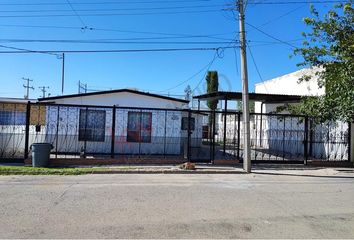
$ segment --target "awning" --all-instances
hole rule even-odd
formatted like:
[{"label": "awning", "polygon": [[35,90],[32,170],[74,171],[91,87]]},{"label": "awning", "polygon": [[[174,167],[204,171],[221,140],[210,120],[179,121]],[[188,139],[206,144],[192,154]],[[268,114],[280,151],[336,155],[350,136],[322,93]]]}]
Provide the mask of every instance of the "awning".
[{"label": "awning", "polygon": [[[289,95],[275,94],[253,93],[249,93],[249,100],[262,102],[267,103],[280,103],[287,102],[285,103],[292,102],[300,102],[303,96],[297,95]],[[242,100],[242,92],[229,92],[217,91],[219,92],[214,92],[201,95],[197,96],[192,97],[201,101],[212,100]]]}]

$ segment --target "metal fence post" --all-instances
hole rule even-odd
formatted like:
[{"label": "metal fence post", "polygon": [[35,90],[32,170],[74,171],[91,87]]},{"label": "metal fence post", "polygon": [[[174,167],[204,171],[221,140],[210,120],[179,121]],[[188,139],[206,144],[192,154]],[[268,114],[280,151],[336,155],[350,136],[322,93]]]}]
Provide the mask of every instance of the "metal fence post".
[{"label": "metal fence post", "polygon": [[213,144],[212,142],[212,164],[214,164],[215,156],[215,141],[216,125],[216,113],[214,109],[213,111],[213,124],[212,128],[213,126],[212,137],[213,137],[212,140]]},{"label": "metal fence post", "polygon": [[[57,111],[57,115],[56,130],[56,148],[55,146],[56,150],[55,152],[56,154],[56,158],[58,158],[58,146],[59,130],[59,126],[60,116],[59,118],[60,112],[60,106],[58,106]],[[38,111],[40,111],[40,105],[38,105]]]},{"label": "metal fence post", "polygon": [[111,140],[111,158],[114,158],[115,152],[115,137],[116,121],[116,107],[117,106],[113,105],[112,112],[112,131],[111,135],[112,139]]},{"label": "metal fence post", "polygon": [[31,104],[31,103],[29,100],[26,106],[26,119],[25,136],[25,144],[24,155],[24,159],[26,159],[28,158],[29,150],[29,134],[30,120]]},{"label": "metal fence post", "polygon": [[140,114],[138,115],[140,115],[139,126],[139,159],[141,156],[141,144],[142,138],[141,134],[142,128],[142,112],[143,114],[142,110],[140,110]]},{"label": "metal fence post", "polygon": [[188,113],[188,120],[187,137],[187,157],[188,163],[191,159],[191,125],[190,127],[191,119],[191,111],[189,108]]},{"label": "metal fence post", "polygon": [[164,150],[163,154],[164,152],[164,157],[166,157],[166,139],[167,125],[167,110],[165,110],[165,117],[164,132]]},{"label": "metal fence post", "polygon": [[237,139],[237,158],[239,161],[240,157],[240,122],[241,118],[240,114],[241,115],[239,111],[238,114],[238,118],[237,122],[238,120]]},{"label": "metal fence post", "polygon": [[307,165],[308,157],[308,120],[309,122],[308,116],[305,117],[304,136],[304,164]]},{"label": "metal fence post", "polygon": [[227,99],[225,99],[224,114],[224,123],[223,128],[224,126],[223,133],[223,154],[225,157],[226,153],[226,133],[227,123],[226,125],[227,117]]},{"label": "metal fence post", "polygon": [[353,144],[354,144],[352,132],[353,132],[353,128],[352,124],[354,123],[348,122],[348,140],[347,138],[348,146],[348,162],[354,162],[354,157]]}]

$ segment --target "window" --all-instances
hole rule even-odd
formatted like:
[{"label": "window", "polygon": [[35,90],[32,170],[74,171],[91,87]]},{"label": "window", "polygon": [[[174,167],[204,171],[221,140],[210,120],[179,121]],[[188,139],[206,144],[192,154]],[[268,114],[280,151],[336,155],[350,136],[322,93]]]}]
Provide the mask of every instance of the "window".
[{"label": "window", "polygon": [[130,142],[151,142],[151,138],[152,118],[152,113],[144,112],[128,112],[128,116],[127,137],[127,141]]},{"label": "window", "polygon": [[[188,117],[182,117],[182,121],[181,128],[183,130],[188,130]],[[191,117],[190,120],[190,129],[191,131],[195,130],[195,118]]]},{"label": "window", "polygon": [[103,110],[88,110],[80,109],[79,124],[79,141],[87,141],[104,142],[105,140],[105,132],[106,112]]},{"label": "window", "polygon": [[0,111],[0,125],[25,125],[26,123],[26,112],[12,111]]}]

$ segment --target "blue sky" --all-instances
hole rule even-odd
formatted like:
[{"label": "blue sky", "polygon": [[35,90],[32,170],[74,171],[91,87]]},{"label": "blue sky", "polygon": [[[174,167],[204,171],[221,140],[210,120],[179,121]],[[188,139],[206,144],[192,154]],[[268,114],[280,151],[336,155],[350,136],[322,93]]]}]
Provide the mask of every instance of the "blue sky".
[{"label": "blue sky", "polygon": [[[189,1],[125,0],[70,0],[71,5],[79,16],[74,13],[67,0],[46,1],[42,0],[0,0],[0,44],[5,46],[35,50],[91,50],[124,49],[180,48],[203,47],[220,47],[225,46],[234,39],[238,39],[238,23],[230,9],[231,0],[193,0]],[[140,90],[163,94],[182,95],[185,87],[189,84],[196,94],[203,93],[205,89],[205,71],[215,55],[215,51],[179,51],[177,52],[108,53],[66,54],[65,75],[65,94],[77,93],[78,81],[87,83],[89,89],[104,90],[122,88],[136,88]],[[31,91],[31,98],[41,97],[40,86],[49,86],[51,95],[61,95],[61,60],[51,54],[0,54],[0,80],[1,84],[0,97],[23,97],[25,93],[22,77],[31,78],[36,91]],[[281,43],[246,24],[248,46],[249,85],[252,92],[256,83],[297,70],[296,64],[302,60],[297,57],[289,59],[292,52],[291,46]],[[274,37],[295,46],[301,46],[301,32],[307,30],[302,21],[303,17],[309,16],[309,4],[254,4],[250,0],[246,10],[246,22]],[[211,63],[210,70],[217,70],[219,74],[221,89],[229,91],[241,91],[239,67],[239,49],[226,49]],[[117,42],[113,43],[78,43],[28,42],[28,40],[67,40],[102,41],[102,39]],[[334,3],[317,3],[315,7],[324,11],[332,7]],[[175,36],[170,34],[194,36],[193,38],[165,38]],[[216,38],[197,38],[196,35],[211,35]],[[250,48],[259,71],[259,75],[250,54]],[[112,14],[116,15],[85,16],[91,14]],[[134,39],[134,43],[119,43],[123,38],[125,42],[130,42]],[[152,38],[154,39],[137,40],[135,38]],[[184,13],[187,11],[206,11],[202,12]],[[85,26],[94,30],[81,30]],[[268,2],[286,2],[279,0],[273,0]],[[0,52],[12,49],[1,48]],[[63,17],[51,15],[71,15]],[[174,14],[160,14],[167,12]],[[133,13],[138,15],[128,15]]]}]

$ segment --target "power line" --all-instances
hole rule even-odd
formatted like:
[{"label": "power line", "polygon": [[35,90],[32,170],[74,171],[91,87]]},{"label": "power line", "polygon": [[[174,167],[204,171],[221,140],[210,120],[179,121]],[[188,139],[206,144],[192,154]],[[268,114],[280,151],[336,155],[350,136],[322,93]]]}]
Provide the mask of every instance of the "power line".
[{"label": "power line", "polygon": [[[120,29],[98,28],[93,28],[91,27],[87,29],[81,28],[83,27],[62,26],[57,26],[49,25],[51,26],[39,25],[18,25],[4,24],[0,24],[1,27],[17,27],[22,28],[20,27],[29,28],[34,28],[55,29],[63,29],[84,30],[100,31],[117,32],[123,33],[144,34],[155,35],[170,36],[174,36],[177,38],[199,38],[206,37],[204,38],[223,39],[215,36],[227,35],[232,33],[222,33],[203,35],[195,35],[176,33],[154,32],[148,31],[144,31],[124,30]],[[131,39],[124,39],[127,40],[133,40]],[[236,34],[233,31],[232,34]]]},{"label": "power line", "polygon": [[71,3],[70,0],[66,0],[68,4],[73,12],[77,17],[82,24],[84,28],[87,28],[87,26],[81,17],[78,13],[74,8]]},{"label": "power line", "polygon": [[100,39],[92,40],[75,40],[53,39],[47,39],[49,40],[41,39],[0,39],[0,42],[21,43],[69,43],[90,44],[95,44],[99,43],[104,44],[118,44],[116,43],[123,44],[201,44],[199,45],[208,44],[227,44],[231,42],[229,41],[222,41],[224,42],[218,41],[133,41],[111,40]]},{"label": "power line", "polygon": [[[12,47],[10,46],[0,45],[1,48],[11,49],[18,50],[18,51],[14,51],[12,52],[16,52],[20,51],[21,52],[26,51],[24,52],[33,53],[38,53],[35,51],[23,48]],[[45,54],[54,55],[58,57],[58,54],[56,54],[48,52],[43,52],[43,54]]]},{"label": "power line", "polygon": [[147,49],[120,49],[98,50],[41,50],[19,51],[0,51],[0,54],[19,54],[26,53],[24,54],[31,53],[83,53],[119,53],[140,52],[166,52],[187,51],[216,51],[222,49],[229,49],[239,47],[237,46],[222,46],[220,47],[207,47],[201,48],[203,47],[193,48],[169,48]]},{"label": "power line", "polygon": [[265,35],[275,40],[291,47],[292,48],[296,49],[297,48],[296,46],[277,38],[267,33],[255,26],[249,23],[246,22],[244,23],[251,27],[255,29]]},{"label": "power line", "polygon": [[306,5],[302,5],[300,6],[295,8],[281,15],[270,20],[269,20],[261,25],[262,26],[264,26],[270,23],[278,20],[284,17],[289,15],[294,12],[304,7]]},{"label": "power line", "polygon": [[257,5],[281,5],[298,4],[307,4],[324,3],[342,3],[345,1],[341,0],[311,0],[309,1],[273,1],[261,1],[263,2],[257,1],[248,1],[248,4]]},{"label": "power line", "polygon": [[[134,4],[138,3],[143,4],[157,4],[155,3],[161,4],[180,3],[184,3],[205,2],[211,2],[214,0],[172,0],[166,1],[162,0],[152,1],[137,1],[131,0],[133,1],[111,1],[87,2],[81,1],[83,2],[74,2],[71,4],[76,5],[106,5],[127,4]],[[0,3],[0,5],[9,6],[36,6],[41,5],[39,6],[44,6],[49,5],[47,6],[60,5],[66,5],[66,3],[58,2],[51,2],[47,3],[41,2],[37,2],[39,3]]]},{"label": "power line", "polygon": [[82,22],[83,22],[81,18],[78,14],[78,12],[103,12],[110,11],[108,12],[121,11],[130,11],[149,10],[160,10],[181,9],[193,9],[198,8],[196,9],[205,8],[223,7],[226,5],[219,5],[221,4],[213,5],[200,5],[186,6],[154,7],[124,8],[104,8],[98,9],[100,8],[90,9],[75,9],[72,5],[72,3],[67,0],[69,5],[70,5],[71,10],[59,9],[46,9],[24,10],[0,10],[1,13],[35,13],[40,12],[38,13],[47,12],[74,12]]},{"label": "power line", "polygon": [[159,93],[164,92],[166,92],[176,88],[183,85],[184,84],[188,82],[198,75],[204,70],[208,68],[209,68],[210,64],[214,61],[217,55],[217,53],[215,53],[212,60],[209,62],[194,74],[185,80],[172,87],[169,88],[162,91],[159,91]]},{"label": "power line", "polygon": [[[204,13],[219,12],[224,10],[222,9],[217,9],[215,10],[205,10],[185,11],[181,11],[161,12],[150,12],[130,13],[109,13],[89,14],[81,14],[81,16],[101,17],[108,16],[132,16],[153,15],[163,15],[184,14]],[[78,16],[74,14],[46,14],[44,15],[0,15],[0,18],[36,18],[63,17],[67,17]]]},{"label": "power line", "polygon": [[[257,73],[262,83],[264,82],[264,80],[261,74],[257,65],[254,57],[250,47],[248,44],[246,44],[248,49],[253,63],[255,67]],[[264,85],[266,91],[268,94],[268,91],[266,85]]]},{"label": "power line", "polygon": [[216,59],[218,54],[219,53],[215,52],[213,59],[210,61],[205,72],[205,73],[201,79],[200,79],[195,88],[193,88],[192,93],[194,94],[195,91],[200,85],[205,78],[212,65]]}]

